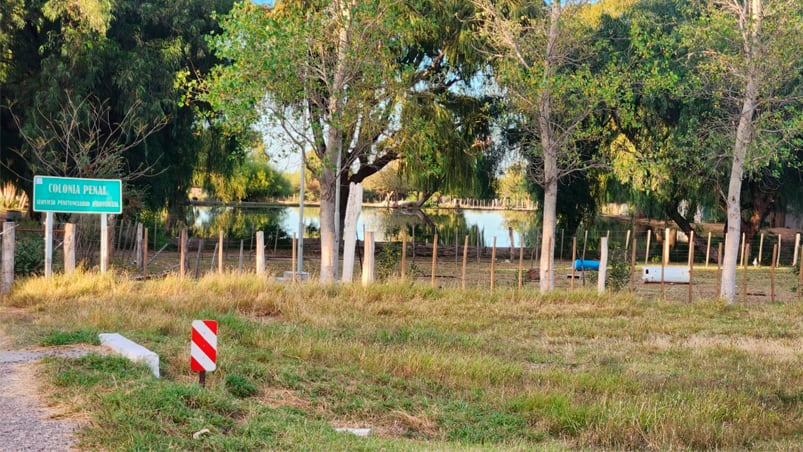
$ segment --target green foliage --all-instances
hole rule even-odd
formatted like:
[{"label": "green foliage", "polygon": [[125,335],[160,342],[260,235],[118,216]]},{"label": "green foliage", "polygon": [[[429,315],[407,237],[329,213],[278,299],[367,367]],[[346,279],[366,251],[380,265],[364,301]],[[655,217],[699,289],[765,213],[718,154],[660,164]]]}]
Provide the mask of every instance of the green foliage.
[{"label": "green foliage", "polygon": [[[26,179],[35,171],[30,153],[32,146],[49,146],[62,155],[60,159],[43,159],[52,165],[75,156],[76,162],[68,161],[65,175],[78,166],[87,167],[103,163],[96,150],[111,144],[129,149],[114,163],[115,175],[127,180],[133,174],[154,176],[134,182],[125,193],[143,193],[145,205],[161,208],[183,202],[194,170],[201,156],[217,154],[235,155],[236,145],[218,140],[204,144],[205,137],[218,134],[210,124],[200,125],[190,108],[179,103],[182,90],[175,82],[180,71],[192,80],[203,74],[216,60],[208,51],[203,36],[217,27],[211,11],[226,12],[231,6],[232,0],[157,0],[153,2],[95,0],[26,2],[14,0],[2,2],[0,12],[0,83],[0,103],[11,108],[0,110],[3,139],[0,143],[4,164]],[[92,98],[91,105],[100,115],[87,114],[87,108],[77,108],[71,118],[63,116],[70,102],[78,104]],[[66,143],[67,132],[51,126],[59,122],[68,123],[74,134]],[[152,133],[139,143],[134,138],[149,126]],[[80,173],[85,176],[109,177],[105,174]],[[216,164],[225,159],[206,159]],[[22,133],[28,134],[29,140],[22,140]],[[63,153],[69,147],[71,154]]]},{"label": "green foliage", "polygon": [[401,244],[397,242],[383,243],[383,245],[379,254],[376,260],[376,273],[379,280],[386,280],[399,273],[399,266],[401,259]]},{"label": "green foliage", "polygon": [[261,201],[287,196],[292,193],[289,181],[283,177],[280,173],[273,169],[265,158],[252,155],[241,164],[237,165],[229,174],[217,172],[202,175],[203,185],[208,189],[222,202]]},{"label": "green foliage", "polygon": [[610,249],[609,254],[606,282],[606,286],[610,291],[618,292],[628,287],[631,275],[630,260],[627,250],[615,246]]},{"label": "green foliage", "polygon": [[41,236],[34,234],[19,234],[16,236],[14,264],[16,275],[25,276],[39,274],[44,268],[44,242]]},{"label": "green foliage", "polygon": [[63,331],[51,331],[41,342],[41,346],[56,346],[85,343],[86,344],[99,345],[98,331],[93,329],[77,329],[79,330]]}]

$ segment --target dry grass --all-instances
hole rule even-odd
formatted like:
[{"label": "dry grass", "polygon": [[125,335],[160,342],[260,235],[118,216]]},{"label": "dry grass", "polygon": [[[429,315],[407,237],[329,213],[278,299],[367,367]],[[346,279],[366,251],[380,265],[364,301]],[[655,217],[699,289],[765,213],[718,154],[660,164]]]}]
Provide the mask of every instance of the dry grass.
[{"label": "dry grass", "polygon": [[[560,291],[543,297],[530,290],[500,289],[491,295],[486,289],[454,290],[401,281],[364,288],[358,285],[321,287],[315,284],[283,285],[250,275],[210,275],[198,280],[172,278],[142,282],[106,275],[85,274],[70,278],[32,279],[21,282],[3,303],[17,314],[6,316],[7,326],[22,342],[35,342],[68,324],[70,328],[122,332],[162,355],[164,382],[132,384],[152,392],[184,393],[196,379],[188,370],[189,322],[195,318],[214,318],[220,322],[220,368],[209,381],[209,395],[227,400],[226,377],[236,374],[256,385],[258,396],[234,402],[213,402],[214,407],[234,403],[241,419],[236,427],[221,423],[220,433],[229,446],[282,448],[282,442],[313,429],[310,440],[319,447],[350,448],[327,435],[327,421],[374,427],[381,434],[371,446],[396,450],[421,447],[415,440],[427,440],[425,448],[446,449],[484,445],[493,448],[557,447],[636,449],[783,447],[803,444],[803,303],[752,303],[729,306],[717,301],[677,302],[630,296],[600,296],[590,291]],[[91,414],[112,408],[95,407],[88,400],[114,400],[122,390],[137,403],[153,406],[152,396],[114,386],[78,384],[61,388],[65,398],[77,398],[82,391],[91,394],[82,408]],[[215,420],[216,407],[186,414],[179,408],[161,407],[175,411],[171,429],[159,425],[137,426],[150,431],[163,447],[189,447],[171,434],[182,435],[186,415]],[[133,448],[146,444],[144,439],[117,437],[109,432],[127,430],[125,419],[100,421],[86,436],[89,446],[109,447],[113,438]],[[254,439],[248,430],[288,429],[287,438]],[[120,408],[131,418],[138,408]]]}]

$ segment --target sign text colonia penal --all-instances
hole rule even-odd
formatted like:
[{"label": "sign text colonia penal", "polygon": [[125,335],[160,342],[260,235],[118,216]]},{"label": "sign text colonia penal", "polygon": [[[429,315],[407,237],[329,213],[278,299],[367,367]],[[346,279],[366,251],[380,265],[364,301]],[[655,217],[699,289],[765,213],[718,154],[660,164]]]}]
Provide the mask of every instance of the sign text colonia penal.
[{"label": "sign text colonia penal", "polygon": [[85,213],[92,214],[122,214],[122,194],[121,179],[99,179],[35,176],[33,187],[33,210],[39,212]]}]

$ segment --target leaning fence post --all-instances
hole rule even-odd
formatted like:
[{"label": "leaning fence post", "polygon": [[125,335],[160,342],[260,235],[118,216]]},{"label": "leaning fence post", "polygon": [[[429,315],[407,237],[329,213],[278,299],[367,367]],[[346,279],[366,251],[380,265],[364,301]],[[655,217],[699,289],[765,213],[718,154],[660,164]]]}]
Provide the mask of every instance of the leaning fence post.
[{"label": "leaning fence post", "polygon": [[15,239],[15,222],[6,221],[3,225],[2,266],[2,280],[0,283],[0,293],[5,294],[10,293],[14,280],[14,275]]}]

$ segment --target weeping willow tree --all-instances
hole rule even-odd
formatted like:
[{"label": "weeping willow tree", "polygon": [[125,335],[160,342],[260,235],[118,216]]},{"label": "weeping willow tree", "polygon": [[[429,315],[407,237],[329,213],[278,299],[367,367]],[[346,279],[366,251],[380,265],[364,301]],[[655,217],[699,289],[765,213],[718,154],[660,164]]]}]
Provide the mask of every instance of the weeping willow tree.
[{"label": "weeping willow tree", "polygon": [[489,139],[491,118],[489,110],[493,104],[492,98],[477,97],[446,92],[439,94],[426,92],[415,95],[405,103],[401,116],[405,128],[396,136],[394,145],[401,158],[400,170],[419,195],[414,204],[420,207],[436,192],[458,196],[482,196],[490,186],[483,182],[483,176],[493,174],[500,159],[488,158],[491,153],[499,153],[499,148],[491,148]]}]

